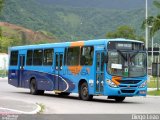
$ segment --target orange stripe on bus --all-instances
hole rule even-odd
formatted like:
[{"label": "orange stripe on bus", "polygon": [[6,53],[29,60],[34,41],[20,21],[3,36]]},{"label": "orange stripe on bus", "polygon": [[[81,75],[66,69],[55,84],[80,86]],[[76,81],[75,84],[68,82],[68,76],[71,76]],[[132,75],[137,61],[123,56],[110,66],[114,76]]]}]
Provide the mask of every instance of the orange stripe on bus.
[{"label": "orange stripe on bus", "polygon": [[80,72],[82,68],[82,66],[69,66],[68,68],[73,75],[77,75],[79,72],[80,74]]},{"label": "orange stripe on bus", "polygon": [[117,76],[113,76],[112,79],[113,82],[117,85],[118,85],[121,83],[118,81],[122,80],[122,77]]},{"label": "orange stripe on bus", "polygon": [[84,46],[84,41],[79,41],[77,42],[73,42],[71,43],[71,47],[82,46]]}]

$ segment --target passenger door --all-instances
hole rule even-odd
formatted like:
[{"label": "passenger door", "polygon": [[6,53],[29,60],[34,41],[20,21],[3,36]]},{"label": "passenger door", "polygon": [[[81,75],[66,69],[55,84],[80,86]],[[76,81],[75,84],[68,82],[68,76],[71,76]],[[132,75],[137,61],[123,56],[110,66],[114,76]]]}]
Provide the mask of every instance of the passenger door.
[{"label": "passenger door", "polygon": [[55,75],[56,73],[55,78],[55,90],[61,91],[62,90],[60,86],[61,84],[61,75],[63,67],[62,68],[63,64],[63,53],[59,52],[56,52],[55,55]]},{"label": "passenger door", "polygon": [[22,87],[23,74],[24,70],[25,62],[25,55],[21,54],[19,56],[19,72],[18,85],[20,87]]},{"label": "passenger door", "polygon": [[104,85],[104,52],[102,51],[97,51],[96,54],[96,93],[98,94],[102,94]]}]

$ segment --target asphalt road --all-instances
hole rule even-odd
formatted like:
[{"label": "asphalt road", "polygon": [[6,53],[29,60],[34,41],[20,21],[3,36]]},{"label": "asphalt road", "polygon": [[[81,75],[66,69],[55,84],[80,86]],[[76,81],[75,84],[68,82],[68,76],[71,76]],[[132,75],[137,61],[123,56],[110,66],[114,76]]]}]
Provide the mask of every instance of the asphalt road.
[{"label": "asphalt road", "polygon": [[9,100],[12,99],[17,100],[21,100],[25,102],[30,102],[42,104],[46,107],[44,113],[51,114],[107,114],[135,114],[140,113],[138,114],[148,113],[152,113],[154,114],[159,113],[160,115],[160,97],[149,97],[151,96],[143,97],[136,97],[126,98],[124,102],[122,103],[117,103],[113,100],[107,100],[107,97],[103,96],[98,96],[94,97],[93,101],[83,101],[78,99],[78,95],[76,94],[71,94],[70,96],[66,97],[60,97],[52,92],[45,92],[45,95],[42,96],[30,95],[28,89],[17,88],[10,85],[8,85],[7,80],[0,80],[0,96],[1,98],[5,98]]}]

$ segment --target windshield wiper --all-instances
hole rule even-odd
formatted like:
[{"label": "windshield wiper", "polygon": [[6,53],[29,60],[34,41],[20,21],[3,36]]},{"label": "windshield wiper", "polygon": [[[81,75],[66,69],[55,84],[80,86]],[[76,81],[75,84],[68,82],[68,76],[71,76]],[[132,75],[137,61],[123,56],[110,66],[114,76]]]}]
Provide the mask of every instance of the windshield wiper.
[{"label": "windshield wiper", "polygon": [[138,51],[134,53],[130,58],[131,59],[133,59],[139,52]]},{"label": "windshield wiper", "polygon": [[127,61],[127,57],[125,57],[123,53],[119,50],[117,50],[125,61]]}]

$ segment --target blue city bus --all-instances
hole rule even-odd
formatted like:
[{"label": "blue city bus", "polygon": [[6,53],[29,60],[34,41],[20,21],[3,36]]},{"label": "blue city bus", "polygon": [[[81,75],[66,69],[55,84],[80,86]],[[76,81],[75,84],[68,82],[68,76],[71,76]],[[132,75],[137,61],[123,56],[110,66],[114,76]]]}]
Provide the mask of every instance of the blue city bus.
[{"label": "blue city bus", "polygon": [[10,57],[8,77],[8,83],[14,86],[22,88],[26,88],[30,89],[30,93],[34,95],[40,94],[44,94],[45,91],[53,91],[59,95],[63,95],[67,96],[71,93],[78,93],[80,99],[85,100],[92,100],[93,96],[108,96],[108,99],[114,99],[118,102],[122,102],[126,97],[139,96],[146,96],[147,86],[147,53],[143,42],[138,41],[134,40],[122,39],[103,39],[83,41],[56,43],[42,44],[36,45],[18,46],[9,48],[9,53]]}]

